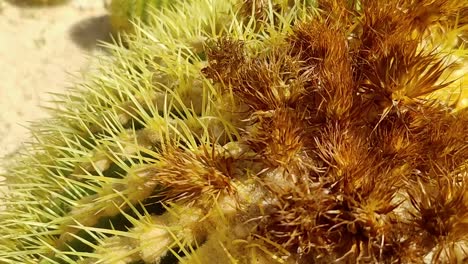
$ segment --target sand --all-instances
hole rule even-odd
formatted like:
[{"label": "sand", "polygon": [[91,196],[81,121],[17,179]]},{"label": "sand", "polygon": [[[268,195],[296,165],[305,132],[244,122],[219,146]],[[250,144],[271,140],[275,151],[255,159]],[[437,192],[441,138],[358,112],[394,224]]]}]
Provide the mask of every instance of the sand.
[{"label": "sand", "polygon": [[109,25],[104,0],[73,0],[63,5],[52,7],[26,7],[18,4],[17,0],[8,1],[0,0],[0,160],[7,161],[1,157],[9,157],[20,149],[22,143],[30,140],[27,127],[29,122],[42,120],[49,115],[43,108],[53,97],[48,93],[63,93],[78,80],[77,76],[89,69],[91,63],[90,57],[103,52],[97,45],[100,40],[109,40]]}]

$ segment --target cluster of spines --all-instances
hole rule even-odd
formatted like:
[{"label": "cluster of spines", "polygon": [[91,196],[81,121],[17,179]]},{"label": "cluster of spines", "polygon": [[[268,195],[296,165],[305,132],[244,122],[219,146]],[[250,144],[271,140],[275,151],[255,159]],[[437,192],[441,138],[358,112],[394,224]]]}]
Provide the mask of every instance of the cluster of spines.
[{"label": "cluster of spines", "polygon": [[[466,177],[468,110],[427,97],[435,91],[459,83],[466,89],[466,83],[451,79],[447,71],[459,67],[467,59],[463,44],[450,51],[453,40],[428,35],[428,31],[450,28],[458,36],[466,36],[466,23],[460,15],[468,10],[463,1],[443,0],[420,4],[413,1],[319,1],[319,9],[312,8],[307,1],[246,1],[235,2],[235,13],[225,1],[197,1],[181,4],[179,9],[155,14],[153,24],[144,26],[125,42],[128,48],[113,48],[115,56],[91,82],[85,95],[82,90],[66,99],[54,123],[40,124],[36,130],[38,143],[9,176],[10,189],[1,222],[7,227],[2,234],[0,260],[9,263],[61,262],[106,263],[159,262],[168,254],[183,263],[264,263],[395,262],[420,263],[424,261],[455,263],[466,260],[468,205]],[[192,24],[182,27],[177,21],[191,18]]]},{"label": "cluster of spines", "polygon": [[[292,252],[297,252],[305,262],[336,260],[340,261],[377,262],[386,261],[421,262],[426,260],[455,263],[466,260],[466,212],[467,202],[466,186],[467,136],[466,109],[453,110],[457,102],[449,106],[427,96],[452,84],[445,76],[451,67],[463,67],[463,63],[448,64],[450,53],[440,49],[445,43],[428,43],[428,31],[438,26],[453,27],[455,22],[450,20],[467,10],[461,1],[434,1],[422,4],[402,1],[359,1],[351,4],[345,1],[322,1],[323,17],[297,23],[281,44],[255,56],[250,56],[242,41],[222,38],[208,53],[210,66],[203,72],[236,98],[248,113],[245,119],[249,121],[241,140],[263,159],[264,169],[260,179],[272,194],[271,214],[265,214],[259,226],[262,235]],[[458,24],[460,36],[467,24]]]}]

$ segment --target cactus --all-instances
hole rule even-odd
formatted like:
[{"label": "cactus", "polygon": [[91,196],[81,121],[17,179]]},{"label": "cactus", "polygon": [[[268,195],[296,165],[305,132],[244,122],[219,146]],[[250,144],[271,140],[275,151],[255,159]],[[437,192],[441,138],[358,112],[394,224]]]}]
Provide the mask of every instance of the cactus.
[{"label": "cactus", "polygon": [[0,263],[376,263],[462,263],[468,261],[468,141],[468,112],[462,97],[466,93],[468,8],[464,0],[436,0],[427,2],[392,0],[368,0],[354,1],[192,0],[174,3],[173,8],[159,8],[148,13],[148,20],[125,38],[126,45],[107,45],[113,56],[102,60],[99,70],[67,95],[60,95],[53,119],[35,124],[32,129],[35,140],[8,168],[3,210],[0,214]]},{"label": "cactus", "polygon": [[63,4],[69,1],[70,0],[11,0],[12,3],[22,5],[35,6],[52,5],[56,5]]},{"label": "cactus", "polygon": [[137,20],[140,22],[145,22],[148,20],[151,10],[165,8],[169,7],[170,5],[176,1],[162,0],[112,0],[109,5],[110,17],[110,21],[112,29],[115,33],[123,32],[130,33],[134,31],[134,27],[133,23]]}]

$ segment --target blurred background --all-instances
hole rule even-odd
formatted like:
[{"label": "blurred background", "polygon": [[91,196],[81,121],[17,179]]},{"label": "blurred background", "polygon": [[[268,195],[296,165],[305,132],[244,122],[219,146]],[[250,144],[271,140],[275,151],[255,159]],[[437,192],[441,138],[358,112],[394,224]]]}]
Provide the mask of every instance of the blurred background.
[{"label": "blurred background", "polygon": [[99,41],[110,41],[110,27],[106,8],[108,0],[70,0],[54,5],[31,5],[31,1],[51,1],[49,0],[0,0],[0,160],[13,154],[20,149],[21,143],[29,140],[27,125],[31,121],[36,121],[47,117],[47,112],[43,109],[53,97],[48,93],[57,93],[64,92],[67,88],[72,87],[78,77],[89,69],[92,64],[90,57],[104,52],[99,46]]}]

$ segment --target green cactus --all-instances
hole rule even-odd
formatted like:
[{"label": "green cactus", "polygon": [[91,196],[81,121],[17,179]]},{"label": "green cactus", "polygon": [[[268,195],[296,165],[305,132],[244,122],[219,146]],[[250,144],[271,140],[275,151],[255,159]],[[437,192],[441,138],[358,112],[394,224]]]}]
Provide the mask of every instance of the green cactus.
[{"label": "green cactus", "polygon": [[416,1],[384,0],[341,1],[265,0],[190,0],[152,10],[144,23],[125,39],[126,45],[107,45],[113,56],[102,59],[98,71],[67,95],[60,95],[53,119],[33,125],[35,141],[7,168],[3,209],[0,213],[0,263],[374,263],[462,263],[468,260],[468,141],[468,111],[460,95],[466,94],[468,7],[464,0],[435,0],[422,4]]},{"label": "green cactus", "polygon": [[64,4],[65,3],[71,1],[69,0],[11,0],[9,1],[15,4],[33,6],[54,5]]},{"label": "green cactus", "polygon": [[138,20],[141,22],[146,22],[149,18],[149,14],[152,10],[156,9],[167,8],[171,6],[171,5],[177,1],[161,0],[112,0],[109,6],[110,16],[110,21],[112,29],[115,33],[120,32],[126,32],[128,33],[134,31],[134,25],[132,24]]}]

